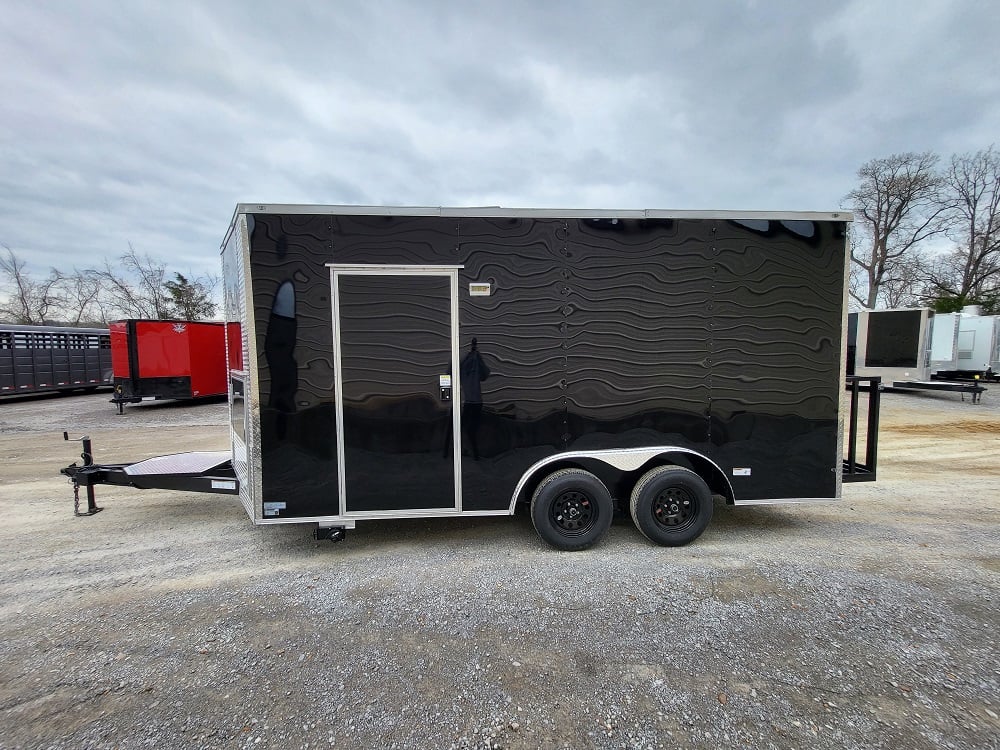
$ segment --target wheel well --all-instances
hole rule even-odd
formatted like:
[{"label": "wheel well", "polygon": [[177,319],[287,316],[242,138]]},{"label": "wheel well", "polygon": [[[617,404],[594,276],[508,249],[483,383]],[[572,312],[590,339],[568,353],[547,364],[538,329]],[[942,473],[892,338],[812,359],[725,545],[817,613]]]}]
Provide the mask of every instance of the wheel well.
[{"label": "wheel well", "polygon": [[604,483],[615,499],[627,504],[633,488],[641,476],[651,469],[661,466],[676,465],[693,471],[705,481],[712,493],[724,497],[727,504],[734,504],[734,498],[732,488],[723,471],[707,458],[692,452],[667,450],[648,460],[635,470],[624,470],[614,466],[599,454],[570,456],[550,462],[536,468],[526,480],[515,500],[515,508],[529,503],[536,489],[544,478],[557,471],[568,468],[582,469],[595,475]]},{"label": "wheel well", "polygon": [[661,466],[674,465],[689,469],[699,475],[713,493],[724,497],[727,504],[734,504],[734,497],[731,485],[722,470],[710,460],[696,453],[667,453],[656,457],[638,471],[632,485],[645,473],[651,469]]},{"label": "wheel well", "polygon": [[[525,506],[529,503],[540,483],[549,475],[560,470],[570,468],[576,468],[591,471],[577,458],[568,458],[564,460],[557,460],[539,467],[532,473],[522,487],[515,501],[515,508]],[[610,491],[614,489],[611,485],[607,485]]]}]

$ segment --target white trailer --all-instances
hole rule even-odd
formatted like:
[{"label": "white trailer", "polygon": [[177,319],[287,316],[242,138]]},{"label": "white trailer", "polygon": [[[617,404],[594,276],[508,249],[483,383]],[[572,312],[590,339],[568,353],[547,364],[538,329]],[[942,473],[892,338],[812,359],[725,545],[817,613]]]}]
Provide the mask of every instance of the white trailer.
[{"label": "white trailer", "polygon": [[938,373],[951,372],[959,369],[958,345],[959,341],[959,326],[962,315],[958,313],[936,313],[932,319],[931,340],[930,369],[933,377]]},{"label": "white trailer", "polygon": [[957,341],[957,377],[995,379],[1000,369],[1000,316],[963,315],[960,317]]},{"label": "white trailer", "polygon": [[970,378],[971,382],[952,382],[958,379],[956,371],[934,371],[935,339],[943,359],[949,355],[948,338],[955,344],[956,361],[962,362],[962,332],[947,316],[939,329],[939,338],[933,335],[939,317],[929,308],[865,310],[849,315],[847,375],[881,377],[883,387],[904,390],[936,390],[962,393],[971,393],[973,403],[977,403],[985,390],[976,378]]}]

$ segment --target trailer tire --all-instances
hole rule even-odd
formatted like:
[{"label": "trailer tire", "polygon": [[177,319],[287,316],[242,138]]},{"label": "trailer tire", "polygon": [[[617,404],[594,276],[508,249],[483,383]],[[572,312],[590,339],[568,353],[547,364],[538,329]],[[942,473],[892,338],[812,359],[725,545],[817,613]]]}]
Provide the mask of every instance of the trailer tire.
[{"label": "trailer tire", "polygon": [[570,468],[557,471],[545,478],[536,489],[531,499],[531,516],[534,527],[541,538],[552,546],[565,551],[576,551],[585,549],[600,541],[608,531],[613,519],[614,505],[607,487],[594,475],[583,470]]},{"label": "trailer tire", "polygon": [[714,500],[710,489],[699,475],[688,469],[673,465],[654,468],[643,475],[633,489],[630,504],[631,515],[636,526],[642,534],[655,543],[664,546],[681,546],[689,543],[702,534],[712,518]]}]

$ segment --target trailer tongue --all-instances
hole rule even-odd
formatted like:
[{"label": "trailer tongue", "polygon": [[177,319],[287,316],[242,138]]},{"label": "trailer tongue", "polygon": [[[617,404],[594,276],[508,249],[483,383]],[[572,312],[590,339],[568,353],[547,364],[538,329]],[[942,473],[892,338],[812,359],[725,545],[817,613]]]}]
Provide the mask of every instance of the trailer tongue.
[{"label": "trailer tongue", "polygon": [[[129,464],[97,464],[93,462],[92,444],[88,435],[77,439],[83,443],[82,465],[73,464],[61,469],[61,473],[69,478],[74,486],[75,516],[91,515],[104,509],[96,505],[94,486],[100,484],[129,486],[141,489],[163,489],[238,495],[238,481],[231,465],[230,451],[192,452],[160,456]],[[79,487],[86,487],[88,506],[86,511],[79,511]],[[68,433],[64,432],[64,440],[70,440]]]}]

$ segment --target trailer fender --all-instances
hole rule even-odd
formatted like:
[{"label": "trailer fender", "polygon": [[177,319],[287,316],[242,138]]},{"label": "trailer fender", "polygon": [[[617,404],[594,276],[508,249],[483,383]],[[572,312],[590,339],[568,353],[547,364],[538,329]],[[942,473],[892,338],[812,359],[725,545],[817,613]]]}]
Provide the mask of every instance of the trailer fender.
[{"label": "trailer fender", "polygon": [[513,493],[508,512],[513,515],[518,504],[529,501],[534,490],[545,477],[562,468],[586,468],[587,462],[596,462],[623,474],[634,473],[641,474],[654,467],[675,464],[691,470],[700,476],[714,493],[723,496],[728,504],[734,504],[735,496],[731,483],[723,470],[711,459],[691,449],[673,446],[659,446],[646,448],[597,450],[593,451],[569,451],[550,456],[535,463],[524,472]]}]

